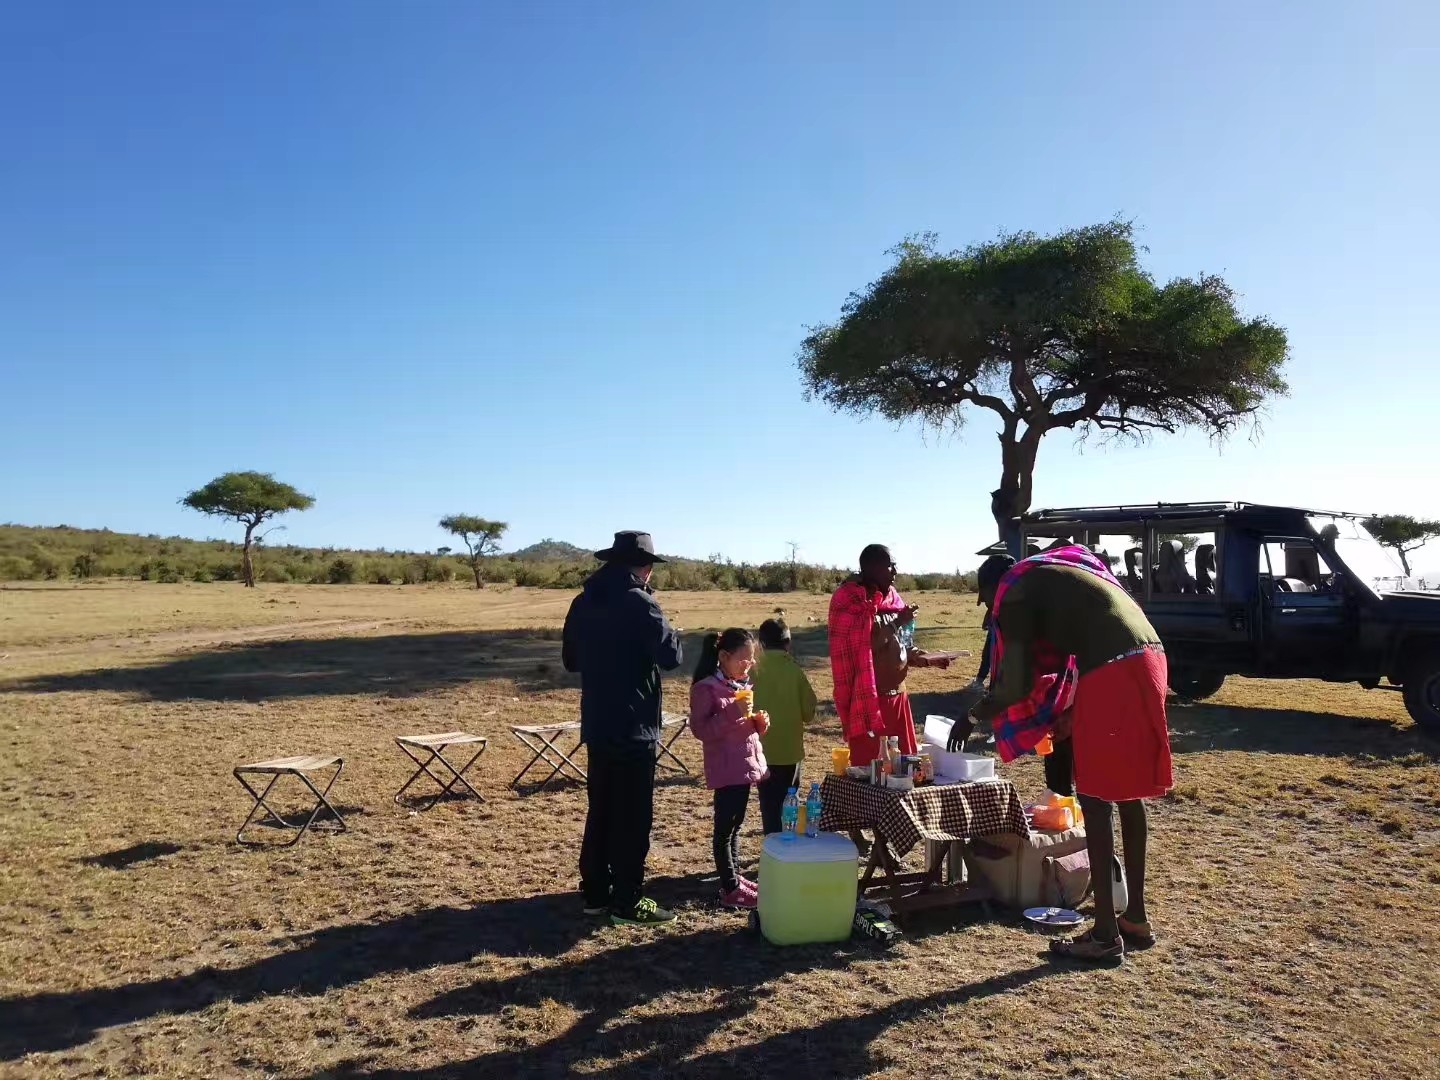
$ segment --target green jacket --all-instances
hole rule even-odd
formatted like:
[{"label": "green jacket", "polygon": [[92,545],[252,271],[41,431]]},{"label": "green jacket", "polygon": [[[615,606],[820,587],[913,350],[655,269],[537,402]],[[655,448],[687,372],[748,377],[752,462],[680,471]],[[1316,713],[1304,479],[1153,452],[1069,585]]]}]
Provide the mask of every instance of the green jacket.
[{"label": "green jacket", "polygon": [[789,654],[778,650],[766,650],[753,674],[754,696],[754,709],[767,712],[771,725],[761,739],[767,762],[773,765],[791,765],[803,762],[804,756],[803,739],[805,726],[813,720],[817,703],[816,696],[803,670]]}]

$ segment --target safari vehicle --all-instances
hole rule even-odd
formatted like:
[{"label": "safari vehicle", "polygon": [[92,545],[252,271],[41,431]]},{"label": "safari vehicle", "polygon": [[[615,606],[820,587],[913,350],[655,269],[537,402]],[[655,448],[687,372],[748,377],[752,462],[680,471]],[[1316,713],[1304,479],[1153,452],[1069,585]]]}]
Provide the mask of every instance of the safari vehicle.
[{"label": "safari vehicle", "polygon": [[1383,591],[1376,583],[1400,572],[1390,556],[1350,514],[1241,503],[1165,504],[1054,509],[1027,514],[1021,525],[1028,551],[1067,541],[1085,544],[1109,560],[1118,578],[1138,600],[1165,643],[1173,691],[1197,700],[1215,694],[1229,675],[1353,682],[1372,690],[1385,681],[1402,688],[1408,712],[1427,735],[1440,738],[1440,593]]}]

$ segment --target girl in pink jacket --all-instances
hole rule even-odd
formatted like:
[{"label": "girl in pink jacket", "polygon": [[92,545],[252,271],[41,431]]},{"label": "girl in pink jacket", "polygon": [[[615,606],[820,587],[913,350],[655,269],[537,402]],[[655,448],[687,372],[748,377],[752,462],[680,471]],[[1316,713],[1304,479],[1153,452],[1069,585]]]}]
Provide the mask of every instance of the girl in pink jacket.
[{"label": "girl in pink jacket", "polygon": [[739,834],[745,818],[751,787],[768,773],[760,737],[768,727],[768,717],[762,712],[752,712],[753,692],[749,677],[756,660],[757,641],[752,631],[735,628],[705,636],[690,693],[690,728],[703,745],[706,786],[714,791],[713,854],[721,882],[721,905],[734,908],[756,908],[759,885],[739,875]]}]

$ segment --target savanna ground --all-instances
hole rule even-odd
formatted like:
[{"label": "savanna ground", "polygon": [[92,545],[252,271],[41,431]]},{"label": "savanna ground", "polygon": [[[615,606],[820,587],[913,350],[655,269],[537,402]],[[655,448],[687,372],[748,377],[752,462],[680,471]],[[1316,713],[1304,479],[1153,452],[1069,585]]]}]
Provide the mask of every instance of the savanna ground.
[{"label": "savanna ground", "polygon": [[[1003,1077],[1435,1075],[1440,989],[1440,765],[1406,719],[1398,693],[1317,684],[1232,681],[1212,703],[1172,709],[1177,790],[1152,808],[1152,911],[1163,945],[1112,970],[1075,970],[1044,959],[1045,941],[1008,914],[930,915],[887,952],[860,942],[779,951],[746,934],[743,917],[714,909],[707,796],[694,778],[667,778],[657,792],[652,894],[682,911],[674,927],[654,934],[585,921],[573,886],[585,795],[573,785],[521,797],[506,786],[525,759],[505,725],[574,718],[578,689],[558,668],[558,630],[569,596],[553,592],[421,588],[116,584],[0,590],[0,1074],[20,1076],[588,1076],[941,1075]],[[344,754],[348,766],[331,796],[348,813],[349,833],[310,835],[288,851],[241,849],[232,836],[249,803],[229,771],[244,761],[315,750]],[[474,774],[489,802],[446,801],[420,814],[391,802],[408,770],[392,736],[462,727],[492,739]],[[665,594],[664,606],[687,631],[757,622],[783,605],[822,701],[830,697],[821,597]],[[979,649],[978,613],[968,597],[922,595],[922,644]],[[918,712],[946,711],[946,694],[967,682],[973,661],[913,679]],[[808,776],[818,776],[839,729],[828,707],[807,740]],[[1033,758],[1002,770],[1029,796],[1043,787]],[[680,673],[666,684],[669,708],[683,710],[688,680]],[[696,768],[699,747],[687,738],[679,751]]]}]

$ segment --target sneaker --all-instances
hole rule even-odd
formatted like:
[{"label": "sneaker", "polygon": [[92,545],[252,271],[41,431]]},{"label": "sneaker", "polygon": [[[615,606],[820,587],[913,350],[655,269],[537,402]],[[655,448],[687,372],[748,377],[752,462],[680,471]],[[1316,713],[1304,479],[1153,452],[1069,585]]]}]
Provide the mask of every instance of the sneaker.
[{"label": "sneaker", "polygon": [[607,914],[610,909],[608,903],[592,904],[587,902],[582,909],[583,915],[587,917],[595,917]]},{"label": "sneaker", "polygon": [[653,899],[643,898],[630,910],[611,910],[610,917],[612,925],[657,926],[674,921],[676,917],[674,912],[660,907]]},{"label": "sneaker", "polygon": [[722,907],[730,909],[739,909],[752,910],[757,907],[758,897],[757,892],[752,892],[739,885],[736,889],[728,891],[722,890],[720,894],[720,903]]},{"label": "sneaker", "polygon": [[750,894],[758,897],[759,887],[757,881],[740,876],[738,879],[740,889],[750,893]]}]

